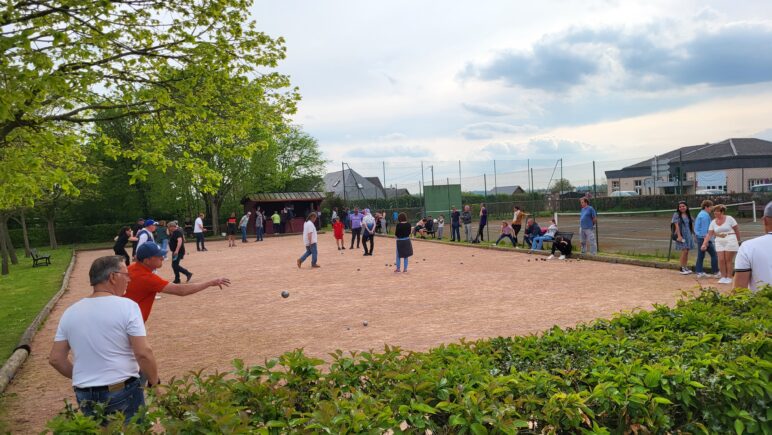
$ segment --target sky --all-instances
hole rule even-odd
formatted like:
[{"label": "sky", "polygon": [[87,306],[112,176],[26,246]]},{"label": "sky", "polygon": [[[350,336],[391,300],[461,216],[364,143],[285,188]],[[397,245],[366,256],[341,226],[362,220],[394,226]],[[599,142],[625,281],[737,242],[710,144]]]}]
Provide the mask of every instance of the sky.
[{"label": "sky", "polygon": [[741,137],[772,138],[772,0],[716,1],[645,1],[597,0],[575,1],[342,1],[256,0],[251,12],[258,28],[271,36],[284,38],[288,56],[277,69],[288,75],[303,97],[292,120],[317,139],[331,169],[340,168],[343,160],[354,169],[379,173],[378,168],[415,167],[422,161],[437,170],[435,176],[458,176],[457,161],[462,160],[464,175],[488,171],[494,158],[505,170],[520,171],[528,158],[552,169],[561,157],[566,167],[594,161],[629,164],[678,147]]}]

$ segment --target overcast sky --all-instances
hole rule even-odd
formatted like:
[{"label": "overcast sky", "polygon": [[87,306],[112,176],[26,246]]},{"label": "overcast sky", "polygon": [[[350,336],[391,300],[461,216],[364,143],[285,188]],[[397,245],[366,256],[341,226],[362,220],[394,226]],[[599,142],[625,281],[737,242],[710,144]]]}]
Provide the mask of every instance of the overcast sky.
[{"label": "overcast sky", "polygon": [[772,137],[772,0],[717,1],[455,1],[256,1],[252,12],[260,30],[286,39],[287,59],[279,66],[303,95],[294,121],[318,139],[326,158],[339,167],[341,161],[454,161],[549,159],[563,158],[568,162],[627,159],[654,154],[682,146],[720,141],[730,137]]}]

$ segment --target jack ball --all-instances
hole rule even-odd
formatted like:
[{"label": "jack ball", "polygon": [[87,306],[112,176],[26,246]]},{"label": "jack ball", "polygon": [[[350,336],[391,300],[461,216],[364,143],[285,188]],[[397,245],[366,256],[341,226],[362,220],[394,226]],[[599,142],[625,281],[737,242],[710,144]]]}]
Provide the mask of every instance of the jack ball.
[{"label": "jack ball", "polygon": [[363,321],[363,326],[366,326],[364,327],[368,326],[369,322],[368,324],[368,321]]},{"label": "jack ball", "polygon": [[284,298],[288,298],[289,296],[289,292],[287,291],[283,291],[282,290],[281,295]]}]

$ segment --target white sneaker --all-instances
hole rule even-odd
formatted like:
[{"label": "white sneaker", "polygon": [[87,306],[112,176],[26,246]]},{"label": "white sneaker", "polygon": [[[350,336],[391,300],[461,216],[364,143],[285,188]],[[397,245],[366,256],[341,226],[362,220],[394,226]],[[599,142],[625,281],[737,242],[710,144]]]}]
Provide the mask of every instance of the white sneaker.
[{"label": "white sneaker", "polygon": [[692,273],[692,271],[687,268],[683,267],[680,270],[680,274],[685,275],[687,275]]},{"label": "white sneaker", "polygon": [[704,278],[708,276],[705,273],[701,272],[697,273],[696,272],[696,277],[699,278]]},{"label": "white sneaker", "polygon": [[559,260],[564,260],[566,259],[565,255],[561,255],[559,258]]},{"label": "white sneaker", "polygon": [[732,283],[732,279],[726,277],[718,280],[718,283],[723,284],[730,284]]},{"label": "white sneaker", "polygon": [[551,260],[555,258],[554,255],[551,255],[547,257],[547,260]]}]

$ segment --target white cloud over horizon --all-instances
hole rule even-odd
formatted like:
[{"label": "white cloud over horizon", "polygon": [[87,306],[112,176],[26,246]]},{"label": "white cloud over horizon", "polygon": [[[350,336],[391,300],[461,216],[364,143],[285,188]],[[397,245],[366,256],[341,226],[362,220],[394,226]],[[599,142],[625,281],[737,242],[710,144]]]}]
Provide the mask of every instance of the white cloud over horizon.
[{"label": "white cloud over horizon", "polygon": [[440,5],[402,0],[386,3],[353,3],[336,0],[314,3],[292,0],[280,3],[258,0],[253,11],[259,27],[272,36],[285,36],[288,56],[277,69],[289,75],[303,97],[294,120],[318,140],[326,158],[339,165],[341,160],[403,160],[472,161],[495,158],[518,160],[562,157],[568,161],[623,160],[663,152],[676,147],[739,137],[772,137],[772,49],[772,2],[757,0],[736,3],[725,0],[671,2],[664,0],[618,2],[605,0],[581,2],[546,1],[535,4],[494,1],[476,4],[453,0]]}]

